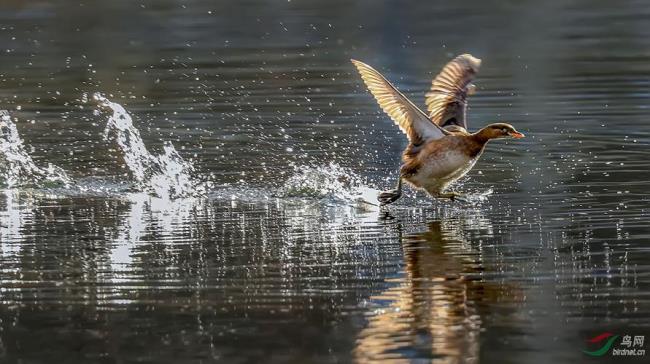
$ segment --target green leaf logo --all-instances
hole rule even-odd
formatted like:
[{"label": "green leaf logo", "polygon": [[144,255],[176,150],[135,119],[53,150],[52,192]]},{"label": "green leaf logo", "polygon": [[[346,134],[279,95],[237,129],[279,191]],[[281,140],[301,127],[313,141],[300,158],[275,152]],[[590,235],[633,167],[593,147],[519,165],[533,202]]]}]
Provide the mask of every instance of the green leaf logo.
[{"label": "green leaf logo", "polygon": [[597,343],[602,341],[608,339],[603,346],[596,350],[591,351],[583,350],[584,353],[588,355],[597,357],[605,355],[610,349],[614,342],[620,335],[614,335],[608,332],[605,332],[587,341],[590,343]]}]

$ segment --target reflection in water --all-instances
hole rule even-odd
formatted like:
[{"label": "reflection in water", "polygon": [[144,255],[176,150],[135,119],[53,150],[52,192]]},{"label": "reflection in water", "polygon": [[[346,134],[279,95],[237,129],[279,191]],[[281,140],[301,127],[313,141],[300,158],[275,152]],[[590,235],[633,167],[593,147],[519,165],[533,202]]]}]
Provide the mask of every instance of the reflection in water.
[{"label": "reflection in water", "polygon": [[144,216],[145,212],[147,196],[144,194],[131,194],[127,200],[129,204],[127,212],[123,215],[121,223],[116,227],[115,236],[112,241],[109,258],[110,266],[108,275],[114,276],[109,278],[111,282],[120,282],[119,273],[131,269],[134,258],[133,256],[135,247],[141,238],[145,228]]},{"label": "reflection in water", "polygon": [[480,337],[483,305],[502,300],[504,296],[517,296],[516,288],[486,281],[480,275],[487,268],[482,261],[480,246],[476,247],[468,241],[467,232],[472,231],[486,237],[493,237],[491,222],[479,214],[441,219],[431,222],[427,232],[409,235],[403,238],[404,264],[405,270],[401,278],[386,280],[392,286],[372,299],[375,305],[371,313],[367,327],[359,333],[354,356],[360,361],[374,360],[426,358],[439,363],[478,362],[480,351]]},{"label": "reflection in water", "polygon": [[[206,200],[197,198],[186,198],[170,200],[166,198],[161,198],[144,193],[132,193],[125,196],[128,208],[118,219],[117,225],[107,233],[107,237],[110,241],[109,246],[108,263],[101,278],[112,284],[99,290],[108,290],[100,294],[108,295],[117,292],[123,288],[119,283],[127,283],[136,278],[132,276],[133,271],[142,270],[141,263],[136,261],[138,253],[137,249],[142,242],[144,234],[155,234],[161,242],[167,242],[174,244],[181,242],[188,242],[187,231],[193,229],[192,222],[198,218],[197,209],[203,209]],[[201,219],[206,219],[209,214],[205,217],[205,211],[199,215]],[[119,299],[116,303],[126,303],[125,299]],[[190,236],[197,236],[190,232]],[[168,250],[174,247],[169,245]]]},{"label": "reflection in water", "polygon": [[0,205],[0,253],[3,259],[7,259],[11,258],[20,251],[20,243],[24,240],[23,229],[24,225],[33,218],[32,199],[27,193],[21,193],[15,190],[6,189],[2,191],[2,197],[4,197],[4,206]]},{"label": "reflection in water", "polygon": [[[536,263],[537,248],[511,244],[496,216],[507,216],[511,210],[491,211],[492,220],[482,215],[488,208],[463,210],[452,206],[426,210],[394,209],[395,219],[382,221],[380,211],[366,211],[317,199],[184,199],[168,201],[137,193],[122,198],[77,196],[56,198],[6,191],[0,197],[3,303],[14,308],[3,313],[4,333],[1,339],[10,346],[9,352],[41,342],[55,332],[62,340],[46,344],[48,350],[63,354],[73,352],[79,340],[90,348],[78,362],[85,362],[108,351],[125,359],[131,351],[115,349],[112,344],[148,353],[154,362],[163,362],[169,353],[184,350],[183,355],[261,361],[265,351],[248,352],[242,343],[258,340],[261,347],[288,352],[305,362],[315,361],[313,351],[328,353],[319,343],[337,339],[338,355],[353,355],[360,362],[376,359],[420,359],[444,362],[471,362],[509,346],[493,340],[501,327],[523,327],[511,308],[518,305],[552,307],[558,294],[584,297],[578,303],[595,306],[596,301],[584,292],[617,292],[621,296],[637,291],[637,272],[625,273],[627,291],[606,282],[617,279],[615,265],[602,280],[580,283],[585,275],[576,254],[558,253],[551,261],[560,264],[519,280],[506,259]],[[556,290],[527,290],[528,301],[524,302],[518,284],[535,287],[549,276],[561,283]],[[166,333],[164,338],[137,331],[130,336],[130,321],[148,327],[152,324]],[[74,323],[101,336],[80,336],[68,327]],[[633,305],[617,303],[619,309],[642,307],[642,301]],[[567,309],[570,315],[585,314],[586,309]],[[310,342],[297,354],[295,342]],[[41,321],[58,323],[40,331]],[[424,226],[427,216],[440,216]],[[575,240],[560,236],[562,245]],[[511,343],[516,333],[506,333]],[[427,232],[413,234],[426,226]],[[369,322],[362,323],[364,311]],[[645,315],[640,308],[633,314]],[[133,343],[133,334],[141,340]]]}]

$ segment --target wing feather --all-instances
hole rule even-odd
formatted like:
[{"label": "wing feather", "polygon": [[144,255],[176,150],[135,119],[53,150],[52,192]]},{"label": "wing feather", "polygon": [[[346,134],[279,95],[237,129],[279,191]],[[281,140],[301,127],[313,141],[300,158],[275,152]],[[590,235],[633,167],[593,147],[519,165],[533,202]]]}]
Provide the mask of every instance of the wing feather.
[{"label": "wing feather", "polygon": [[467,129],[466,113],[467,105],[467,96],[473,92],[473,86],[471,83],[479,69],[481,64],[481,60],[468,54],[463,54],[450,61],[434,79],[430,90],[426,95],[425,103],[429,112],[429,118],[436,124],[442,127],[450,125],[456,125]]},{"label": "wing feather", "polygon": [[415,145],[419,145],[427,141],[441,138],[448,134],[447,132],[437,125],[431,122],[425,113],[411,102],[377,71],[370,66],[362,62],[355,60],[351,60],[358,70],[366,85],[381,107],[401,129],[407,136],[410,142]]}]

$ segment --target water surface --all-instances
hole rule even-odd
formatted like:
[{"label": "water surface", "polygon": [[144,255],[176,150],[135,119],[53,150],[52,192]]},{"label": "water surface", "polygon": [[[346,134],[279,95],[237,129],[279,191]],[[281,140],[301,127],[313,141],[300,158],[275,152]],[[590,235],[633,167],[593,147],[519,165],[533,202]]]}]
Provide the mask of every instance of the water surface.
[{"label": "water surface", "polygon": [[[587,339],[605,331],[633,335],[650,335],[650,197],[650,127],[648,123],[650,7],[646,1],[579,1],[532,3],[477,1],[454,4],[448,2],[244,1],[119,1],[105,2],[8,1],[0,5],[0,103],[9,117],[2,135],[18,136],[20,144],[4,138],[0,184],[0,354],[3,362],[153,362],[367,362],[371,360],[522,363],[586,361]],[[470,104],[470,128],[474,130],[491,121],[509,121],[528,136],[525,140],[493,142],[458,190],[474,193],[493,192],[484,200],[468,204],[433,201],[413,190],[387,213],[353,202],[358,195],[394,185],[405,138],[376,105],[348,60],[356,57],[378,68],[419,105],[431,79],[450,58],[466,51],[484,60]],[[622,358],[605,357],[596,360],[620,362]]]}]

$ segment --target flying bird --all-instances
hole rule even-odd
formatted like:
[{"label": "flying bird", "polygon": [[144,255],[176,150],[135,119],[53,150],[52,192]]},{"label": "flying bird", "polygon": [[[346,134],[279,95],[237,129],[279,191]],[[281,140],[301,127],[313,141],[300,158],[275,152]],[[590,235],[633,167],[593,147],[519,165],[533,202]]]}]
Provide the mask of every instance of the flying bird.
[{"label": "flying bird", "polygon": [[450,61],[434,79],[425,101],[427,107],[428,115],[407,98],[381,74],[369,65],[356,60],[351,60],[358,70],[364,82],[381,107],[407,136],[409,143],[402,155],[402,161],[397,188],[379,193],[378,199],[381,205],[389,204],[401,198],[403,180],[418,189],[422,189],[435,198],[463,199],[463,195],[453,191],[447,191],[448,187],[469,172],[480,157],[488,141],[503,138],[523,138],[524,134],[517,131],[512,125],[505,123],[492,123],[473,133],[467,131],[467,96],[473,94],[475,87],[471,83],[480,67],[482,61],[469,54],[463,54]]}]

